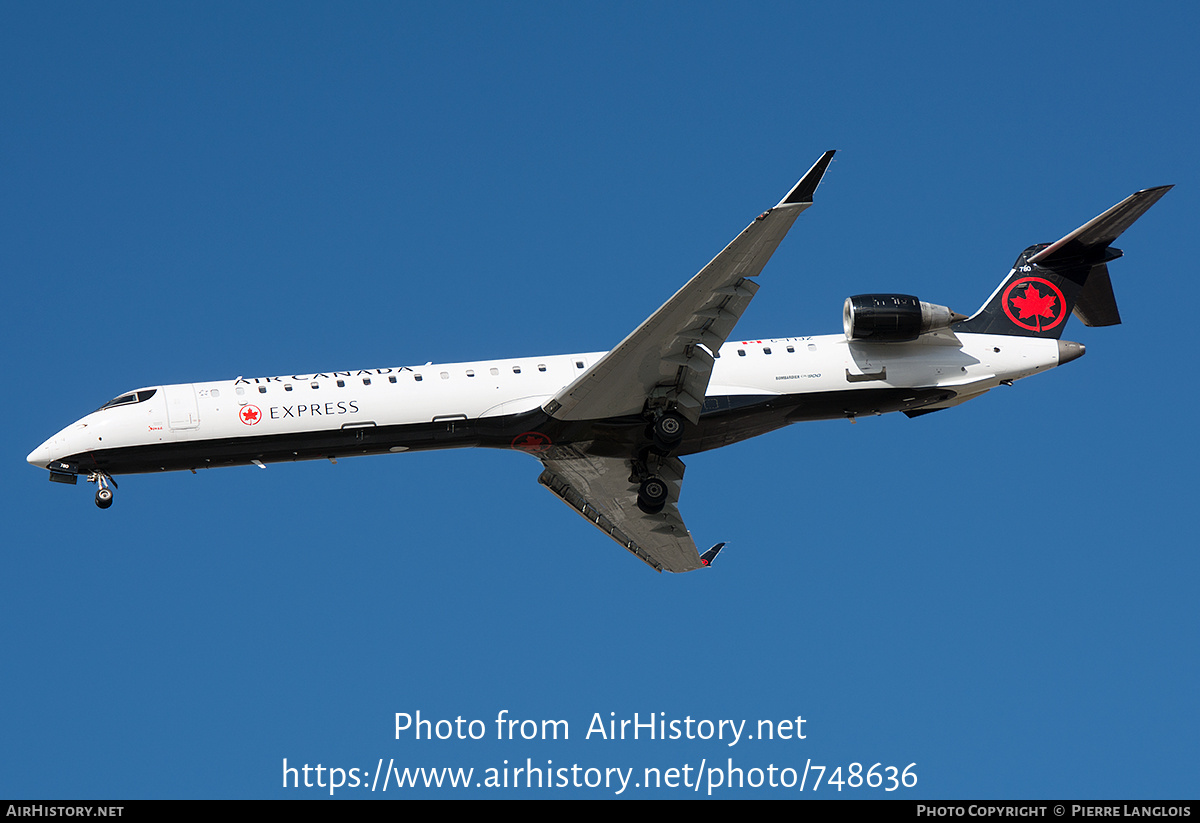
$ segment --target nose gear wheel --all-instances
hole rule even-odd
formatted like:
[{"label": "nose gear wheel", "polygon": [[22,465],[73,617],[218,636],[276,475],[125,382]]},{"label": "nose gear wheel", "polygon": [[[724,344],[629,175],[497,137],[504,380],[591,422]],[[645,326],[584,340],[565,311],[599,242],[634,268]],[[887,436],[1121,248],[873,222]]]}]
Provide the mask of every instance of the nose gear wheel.
[{"label": "nose gear wheel", "polygon": [[[113,490],[117,488],[116,482],[111,476],[101,472],[94,472],[88,475],[87,481],[98,485],[95,497],[95,503],[98,508],[103,509],[107,509],[112,505],[114,498]],[[113,489],[108,488],[110,482],[112,485]]]}]

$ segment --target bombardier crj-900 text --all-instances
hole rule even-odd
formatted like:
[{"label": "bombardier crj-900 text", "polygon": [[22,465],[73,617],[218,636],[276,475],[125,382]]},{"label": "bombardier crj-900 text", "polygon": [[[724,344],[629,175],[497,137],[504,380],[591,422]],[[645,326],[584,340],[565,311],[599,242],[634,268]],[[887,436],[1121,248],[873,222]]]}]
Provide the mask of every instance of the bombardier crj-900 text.
[{"label": "bombardier crj-900 text", "polygon": [[524,450],[542,463],[540,482],[613,540],[655,569],[682,572],[710,564],[723,543],[700,555],[678,509],[685,455],[714,449],[801,421],[903,412],[911,417],[949,408],[1002,385],[1055,367],[1083,355],[1084,346],[1059,339],[1072,310],[1088,326],[1120,323],[1106,264],[1122,255],[1110,245],[1171,187],[1139,191],[1056,242],[1028,247],[983,307],[971,317],[901,294],[862,294],[845,300],[843,335],[726,342],[758,288],[758,275],[799,214],[807,208],[835,152],[825,153],[777,205],[761,214],[689,282],[613,349],[605,352],[155,386],[125,393],[51,437],[28,456],[28,463],[49,470],[52,481],[74,484],[81,473],[97,485],[96,505],[111,506],[113,475],[204,468],[472,446]]}]

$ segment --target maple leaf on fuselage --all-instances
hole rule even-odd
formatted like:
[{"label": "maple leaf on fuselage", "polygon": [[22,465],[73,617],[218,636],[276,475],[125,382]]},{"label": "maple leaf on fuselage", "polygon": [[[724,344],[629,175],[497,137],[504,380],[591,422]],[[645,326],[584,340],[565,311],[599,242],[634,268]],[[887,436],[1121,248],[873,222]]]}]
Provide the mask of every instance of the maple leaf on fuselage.
[{"label": "maple leaf on fuselage", "polygon": [[[1030,283],[1025,290],[1022,296],[1011,298],[1013,305],[1019,312],[1019,318],[1023,320],[1034,317],[1051,319],[1055,317],[1054,305],[1056,298],[1053,293],[1041,294],[1034,285]],[[1036,321],[1039,331],[1040,329],[1040,319]]]},{"label": "maple leaf on fuselage", "polygon": [[534,451],[546,450],[550,444],[548,440],[535,435],[528,435],[513,444],[516,448]]}]

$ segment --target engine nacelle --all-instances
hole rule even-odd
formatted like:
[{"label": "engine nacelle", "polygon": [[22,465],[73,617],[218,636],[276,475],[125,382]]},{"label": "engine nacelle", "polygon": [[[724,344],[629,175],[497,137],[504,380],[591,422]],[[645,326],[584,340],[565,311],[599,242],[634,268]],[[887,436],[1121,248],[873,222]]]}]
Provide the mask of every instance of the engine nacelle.
[{"label": "engine nacelle", "polygon": [[916,296],[897,294],[869,294],[852,296],[846,299],[843,312],[844,331],[847,339],[874,342],[902,342],[914,340],[926,332],[948,327],[967,316],[954,312],[947,307],[920,301]]}]

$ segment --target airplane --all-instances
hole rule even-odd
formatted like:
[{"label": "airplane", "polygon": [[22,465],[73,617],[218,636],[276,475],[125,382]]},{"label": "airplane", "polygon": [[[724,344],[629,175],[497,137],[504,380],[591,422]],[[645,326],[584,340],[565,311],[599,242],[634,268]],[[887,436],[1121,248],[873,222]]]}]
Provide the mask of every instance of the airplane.
[{"label": "airplane", "polygon": [[50,481],[74,485],[81,474],[97,486],[95,502],[102,509],[112,506],[116,475],[320,459],[472,446],[516,450],[534,456],[543,466],[538,481],[610,538],[657,571],[685,572],[711,565],[724,542],[700,554],[678,508],[685,467],[681,458],[727,445],[802,421],[847,418],[898,412],[915,417],[954,407],[994,389],[1082,357],[1084,345],[1060,339],[1069,313],[1091,327],[1121,323],[1107,264],[1123,255],[1110,244],[1172,187],[1162,186],[1137,192],[1053,243],[1029,246],[980,309],[970,317],[905,294],[861,294],[845,299],[842,334],[731,341],[731,332],[760,286],[756,279],[800,213],[807,209],[836,152],[826,151],[781,201],[760,215],[663,305],[610,351],[445,364],[300,374],[145,387],[122,394],[55,434],[29,454],[26,462],[49,471]]}]

